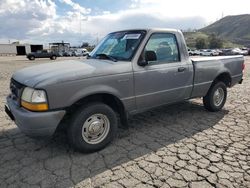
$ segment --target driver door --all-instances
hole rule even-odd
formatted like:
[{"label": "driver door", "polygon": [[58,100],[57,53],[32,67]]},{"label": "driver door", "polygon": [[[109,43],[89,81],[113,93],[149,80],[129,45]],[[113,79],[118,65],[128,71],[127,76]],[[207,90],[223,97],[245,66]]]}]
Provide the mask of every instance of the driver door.
[{"label": "driver door", "polygon": [[151,53],[155,53],[156,57],[155,61],[148,62],[147,66],[139,66],[134,70],[135,88],[136,101],[138,110],[150,108],[161,105],[178,101],[183,100],[189,97],[192,89],[192,67],[189,62],[181,61],[178,45],[175,34],[169,33],[153,33],[149,39],[144,49],[144,53],[141,55],[145,54],[145,51],[150,51]]}]

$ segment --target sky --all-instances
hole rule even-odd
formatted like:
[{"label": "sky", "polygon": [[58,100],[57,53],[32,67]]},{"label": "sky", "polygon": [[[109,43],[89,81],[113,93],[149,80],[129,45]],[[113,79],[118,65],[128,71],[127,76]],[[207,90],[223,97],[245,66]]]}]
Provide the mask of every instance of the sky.
[{"label": "sky", "polygon": [[231,1],[227,0],[211,0],[207,1],[193,0],[102,0],[0,0],[0,43],[7,43],[17,41],[24,43],[47,44],[51,42],[69,42],[73,45],[79,45],[83,42],[88,42],[91,44],[95,44],[108,33],[112,31],[135,28],[145,28],[156,27],[173,28],[185,30],[192,29],[198,29],[214,22],[224,16],[242,14],[250,14],[250,0],[244,0]]}]

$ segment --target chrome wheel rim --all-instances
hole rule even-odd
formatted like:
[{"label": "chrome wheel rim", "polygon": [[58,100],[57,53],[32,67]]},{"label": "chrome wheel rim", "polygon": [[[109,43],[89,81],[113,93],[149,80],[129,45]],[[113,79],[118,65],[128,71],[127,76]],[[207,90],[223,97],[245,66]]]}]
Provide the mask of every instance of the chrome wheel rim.
[{"label": "chrome wheel rim", "polygon": [[102,114],[95,114],[93,115],[92,115],[88,118],[86,120],[83,125],[82,130],[82,136],[85,142],[89,143],[90,144],[96,144],[100,143],[107,137],[110,127],[110,122],[106,115]]},{"label": "chrome wheel rim", "polygon": [[214,93],[213,99],[215,107],[216,106],[220,106],[222,103],[224,99],[224,90],[222,88],[218,88]]}]

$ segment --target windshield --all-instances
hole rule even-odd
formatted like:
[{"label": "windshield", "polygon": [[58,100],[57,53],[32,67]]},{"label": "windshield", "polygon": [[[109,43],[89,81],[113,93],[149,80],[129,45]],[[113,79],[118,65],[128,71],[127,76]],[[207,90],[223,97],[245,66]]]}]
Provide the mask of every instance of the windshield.
[{"label": "windshield", "polygon": [[124,31],[112,33],[108,34],[93,51],[89,54],[90,58],[103,58],[108,59],[123,60],[128,61],[132,59],[140,43],[144,37],[146,32],[142,30],[136,30],[132,31]]}]

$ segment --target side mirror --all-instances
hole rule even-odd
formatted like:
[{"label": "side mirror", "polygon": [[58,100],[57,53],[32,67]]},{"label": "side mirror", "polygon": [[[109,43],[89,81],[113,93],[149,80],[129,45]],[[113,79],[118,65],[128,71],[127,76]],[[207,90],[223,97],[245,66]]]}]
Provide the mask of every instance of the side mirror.
[{"label": "side mirror", "polygon": [[157,59],[156,53],[153,51],[146,51],[145,55],[145,59],[147,62],[150,61],[156,61]]},{"label": "side mirror", "polygon": [[157,60],[156,53],[153,51],[146,51],[145,54],[145,60],[139,61],[138,64],[140,66],[144,66],[148,65],[148,62],[151,61],[156,61]]}]

